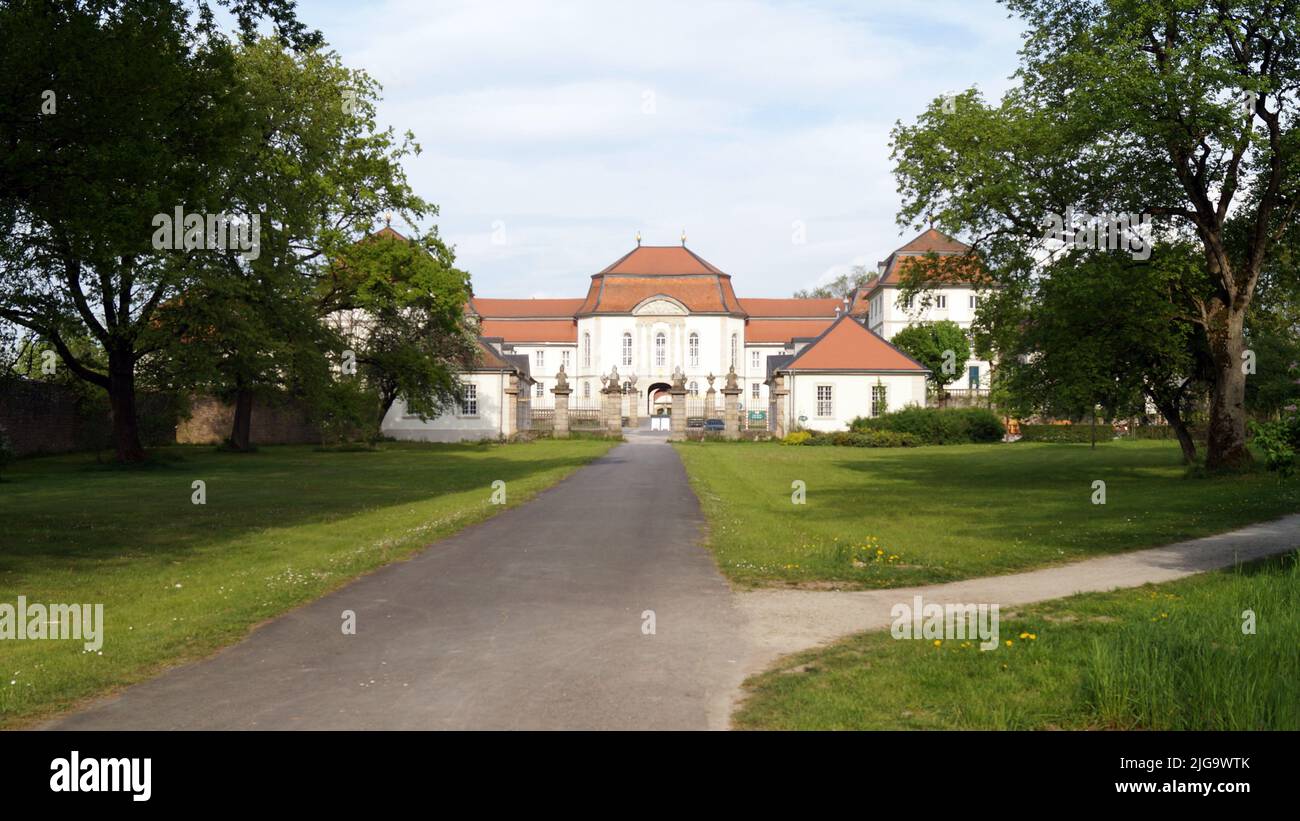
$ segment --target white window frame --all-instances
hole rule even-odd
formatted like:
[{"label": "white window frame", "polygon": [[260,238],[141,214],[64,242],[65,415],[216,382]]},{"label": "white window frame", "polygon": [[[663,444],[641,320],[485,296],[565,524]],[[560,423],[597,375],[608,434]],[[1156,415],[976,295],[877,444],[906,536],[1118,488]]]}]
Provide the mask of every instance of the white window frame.
[{"label": "white window frame", "polygon": [[700,350],[699,343],[699,336],[697,332],[691,332],[688,339],[688,346],[689,362],[692,367],[699,367],[699,354]]},{"label": "white window frame", "polygon": [[583,337],[583,367],[589,368],[591,365],[591,337],[589,332],[584,332]]},{"label": "white window frame", "polygon": [[545,392],[544,383],[539,379],[536,384],[535,393],[535,397],[540,399],[545,397]]},{"label": "white window frame", "polygon": [[762,353],[760,350],[753,350],[751,353],[751,367],[755,369],[761,369]]},{"label": "white window frame", "polygon": [[815,408],[816,417],[822,419],[833,418],[834,414],[834,396],[833,385],[827,384],[817,384],[815,388],[816,410]]},{"label": "white window frame", "polygon": [[876,384],[871,386],[871,399],[870,414],[873,419],[882,415],[881,411],[887,412],[888,406],[888,386],[883,384]]},{"label": "white window frame", "polygon": [[540,348],[535,351],[535,367],[542,368],[545,366],[545,349]]},{"label": "white window frame", "polygon": [[632,336],[630,332],[624,332],[622,339],[622,355],[621,359],[622,365],[626,367],[632,365],[633,353]]},{"label": "white window frame", "polygon": [[590,381],[585,381],[582,383],[583,393],[582,392],[583,398],[590,398],[591,394],[591,385]]},{"label": "white window frame", "polygon": [[977,295],[971,294],[969,297],[969,307],[973,310],[977,309],[978,303],[978,299]]},{"label": "white window frame", "polygon": [[667,338],[663,330],[655,333],[654,342],[654,363],[656,367],[666,367],[667,357]]},{"label": "white window frame", "polygon": [[460,408],[459,416],[469,418],[478,417],[477,384],[470,382],[462,383],[462,391],[459,404]]},{"label": "white window frame", "polygon": [[697,381],[690,381],[688,388],[688,394],[691,396],[698,396],[699,392],[699,386]]},{"label": "white window frame", "polygon": [[947,296],[944,294],[938,294],[935,298],[935,307],[941,309],[947,309]]},{"label": "white window frame", "polygon": [[733,369],[739,365],[738,358],[738,336],[736,333],[732,333],[730,339],[730,365]]},{"label": "white window frame", "polygon": [[756,401],[761,399],[761,383],[755,381],[752,385],[751,395],[752,399]]},{"label": "white window frame", "polygon": [[567,349],[562,349],[561,354],[562,359],[561,366],[565,369],[566,373],[569,371],[572,366],[571,359],[571,352]]}]

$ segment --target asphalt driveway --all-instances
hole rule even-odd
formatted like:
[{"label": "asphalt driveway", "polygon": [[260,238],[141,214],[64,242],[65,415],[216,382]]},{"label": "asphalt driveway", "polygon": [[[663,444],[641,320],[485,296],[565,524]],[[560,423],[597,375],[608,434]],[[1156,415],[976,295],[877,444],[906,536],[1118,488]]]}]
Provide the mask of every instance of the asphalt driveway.
[{"label": "asphalt driveway", "polygon": [[[529,502],[437,543],[408,561],[389,566],[256,629],[247,639],[201,662],[180,667],[47,725],[59,729],[644,729],[726,728],[731,696],[742,680],[749,640],[726,583],[699,542],[703,519],[677,453],[658,436],[634,432],[625,443]],[[342,633],[342,613],[356,612],[356,635]],[[654,634],[644,632],[646,610],[654,613]]]}]

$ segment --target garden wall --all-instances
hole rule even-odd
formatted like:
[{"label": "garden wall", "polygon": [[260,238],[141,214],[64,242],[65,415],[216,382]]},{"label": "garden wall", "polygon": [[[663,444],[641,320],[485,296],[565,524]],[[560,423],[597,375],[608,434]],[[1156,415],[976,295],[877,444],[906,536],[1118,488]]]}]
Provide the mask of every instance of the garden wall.
[{"label": "garden wall", "polygon": [[[12,378],[0,381],[0,420],[17,455],[22,455],[104,449],[112,447],[111,422],[107,397],[97,389],[80,390],[65,384]],[[146,447],[174,443],[178,405],[174,397],[158,394],[140,394],[137,400],[141,437]]]}]

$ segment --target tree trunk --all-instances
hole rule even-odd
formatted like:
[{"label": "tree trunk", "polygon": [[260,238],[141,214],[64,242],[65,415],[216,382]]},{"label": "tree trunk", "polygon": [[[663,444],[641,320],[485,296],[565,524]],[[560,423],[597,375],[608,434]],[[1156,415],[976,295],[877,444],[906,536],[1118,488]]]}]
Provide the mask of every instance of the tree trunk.
[{"label": "tree trunk", "polygon": [[231,449],[238,451],[251,451],[251,419],[253,400],[253,392],[242,388],[237,391],[232,429],[229,441]]},{"label": "tree trunk", "polygon": [[134,356],[132,351],[117,351],[109,349],[109,383],[108,390],[112,420],[112,429],[117,461],[125,463],[143,462],[147,457],[140,440],[136,406],[134,378]]},{"label": "tree trunk", "polygon": [[1174,431],[1182,451],[1184,462],[1189,465],[1194,464],[1196,456],[1196,446],[1185,421],[1181,415],[1178,400],[1164,401],[1148,394],[1157,408],[1170,426]]},{"label": "tree trunk", "polygon": [[1210,470],[1237,470],[1248,466],[1254,461],[1246,445],[1246,420],[1245,399],[1246,375],[1241,354],[1244,350],[1243,331],[1243,314],[1224,307],[1214,318],[1208,331],[1214,366],[1214,379],[1209,419],[1206,466]]}]

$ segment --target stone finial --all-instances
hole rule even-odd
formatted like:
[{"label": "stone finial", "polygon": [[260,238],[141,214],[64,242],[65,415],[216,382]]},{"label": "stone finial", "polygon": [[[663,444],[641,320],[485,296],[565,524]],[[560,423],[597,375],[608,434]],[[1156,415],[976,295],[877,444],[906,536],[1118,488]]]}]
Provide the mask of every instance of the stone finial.
[{"label": "stone finial", "polygon": [[730,366],[725,385],[726,389],[735,390],[739,389],[738,380],[734,365]]},{"label": "stone finial", "polygon": [[556,376],[555,388],[562,390],[568,388],[568,384],[564,366],[562,364]]},{"label": "stone finial", "polygon": [[711,372],[706,378],[710,390],[713,390],[714,383],[716,378]]}]

